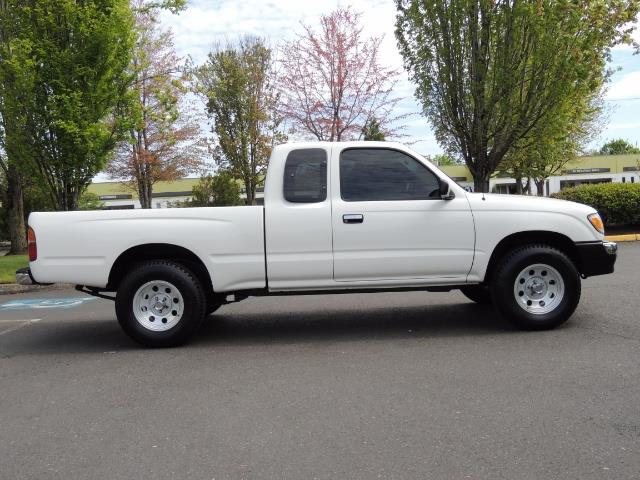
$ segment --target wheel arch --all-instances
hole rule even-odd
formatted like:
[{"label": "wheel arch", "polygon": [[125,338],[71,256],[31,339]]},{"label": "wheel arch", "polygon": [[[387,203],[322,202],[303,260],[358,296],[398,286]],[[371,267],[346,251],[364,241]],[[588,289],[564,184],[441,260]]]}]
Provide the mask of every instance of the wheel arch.
[{"label": "wheel arch", "polygon": [[523,231],[514,233],[507,236],[500,241],[493,250],[485,273],[484,282],[490,281],[498,262],[506,253],[514,248],[530,244],[544,244],[556,248],[568,256],[580,273],[582,268],[579,252],[574,242],[567,236],[558,232],[535,230],[537,231]]},{"label": "wheel arch", "polygon": [[174,244],[158,243],[150,243],[135,246],[128,249],[119,255],[113,264],[108,277],[107,290],[117,290],[118,286],[131,267],[137,263],[148,260],[165,260],[174,261],[181,264],[190,269],[202,284],[204,291],[213,292],[213,286],[211,276],[207,268],[200,258],[194,253],[188,249]]}]

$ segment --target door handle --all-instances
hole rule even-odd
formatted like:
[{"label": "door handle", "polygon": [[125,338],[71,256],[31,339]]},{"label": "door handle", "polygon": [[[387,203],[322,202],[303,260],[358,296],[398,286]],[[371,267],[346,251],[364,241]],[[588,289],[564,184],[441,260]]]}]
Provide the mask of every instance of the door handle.
[{"label": "door handle", "polygon": [[363,214],[344,214],[343,217],[343,223],[348,224],[363,223]]}]

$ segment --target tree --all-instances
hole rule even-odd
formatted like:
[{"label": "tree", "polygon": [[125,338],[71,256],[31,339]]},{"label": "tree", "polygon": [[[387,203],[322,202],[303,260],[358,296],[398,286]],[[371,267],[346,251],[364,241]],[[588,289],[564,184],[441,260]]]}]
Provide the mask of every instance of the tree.
[{"label": "tree", "polygon": [[475,191],[487,191],[490,177],[507,155],[538,126],[550,121],[559,110],[559,106],[599,92],[609,75],[606,65],[613,45],[631,42],[632,25],[639,10],[638,0],[593,0],[578,2],[539,0],[535,2],[472,0],[396,0],[397,9],[396,36],[406,67],[417,86],[416,95],[434,128],[437,139],[447,150],[461,155],[473,175]]},{"label": "tree", "polygon": [[370,118],[372,119],[367,120],[362,128],[361,133],[363,140],[368,141],[385,141],[385,136],[384,132],[380,129],[380,123],[374,118]]},{"label": "tree", "polygon": [[100,200],[98,195],[89,192],[85,192],[79,199],[78,206],[78,210],[100,210],[104,208],[104,203]]},{"label": "tree", "polygon": [[526,177],[527,183],[526,189],[529,193],[531,180],[535,183],[538,196],[544,195],[544,186],[546,179],[560,171],[570,161],[583,151],[584,147],[600,133],[603,124],[601,120],[602,114],[602,91],[593,94],[591,99],[587,91],[580,99],[572,99],[560,104],[548,121],[537,125],[529,134],[518,141],[510,152],[506,154],[498,169],[501,173],[513,176],[516,180],[516,189],[519,194],[523,193],[522,179]]},{"label": "tree", "polygon": [[24,191],[25,177],[20,167],[29,160],[24,154],[24,139],[20,136],[24,131],[24,117],[18,112],[19,106],[18,98],[22,90],[26,86],[21,83],[22,78],[11,74],[12,57],[16,49],[21,49],[16,30],[11,24],[11,10],[14,5],[4,0],[0,0],[0,181],[0,200],[2,204],[3,222],[6,226],[9,239],[11,243],[9,254],[20,254],[25,252],[27,248],[26,229],[24,218]]},{"label": "tree", "polygon": [[240,189],[236,179],[234,179],[230,172],[222,170],[215,175],[207,175],[202,177],[192,190],[192,198],[189,206],[196,207],[233,206],[241,204]]},{"label": "tree", "polygon": [[0,183],[0,203],[2,204],[3,216],[4,217],[2,223],[6,224],[9,239],[11,243],[9,254],[13,255],[23,253],[27,250],[26,229],[24,215],[24,198],[23,194],[24,180],[20,170],[14,162],[10,162],[8,158],[0,152],[0,172],[4,177]]},{"label": "tree", "polygon": [[[16,156],[11,157],[11,165],[7,156],[0,153],[0,218],[0,239],[8,238],[11,243],[9,254],[21,254],[25,252],[27,247],[26,236],[26,221],[30,211],[46,211],[51,210],[51,202],[49,196],[36,177],[29,177],[22,172],[24,165],[16,164]],[[2,143],[2,138],[0,138],[0,146]]]},{"label": "tree", "polygon": [[207,61],[194,71],[197,82],[197,90],[206,100],[208,113],[213,122],[213,130],[216,142],[213,152],[214,158],[220,167],[229,171],[233,176],[244,183],[246,194],[246,203],[250,205],[255,204],[255,192],[258,185],[262,183],[265,171],[272,148],[275,144],[286,140],[286,136],[280,131],[281,121],[275,107],[278,99],[273,80],[273,69],[272,52],[260,38],[242,38],[237,44],[230,44],[224,48],[220,47],[209,53]]},{"label": "tree", "polygon": [[320,140],[337,141],[359,138],[366,122],[374,118],[384,136],[391,136],[399,130],[393,125],[402,119],[405,115],[394,115],[394,108],[401,99],[392,94],[398,80],[398,71],[382,67],[380,60],[380,45],[383,37],[365,38],[360,25],[360,15],[347,8],[337,10],[320,18],[320,32],[315,31],[309,26],[303,25],[304,33],[285,45],[282,51],[280,84],[281,92],[280,109],[284,117],[290,121],[296,130]]},{"label": "tree", "polygon": [[4,38],[10,39],[0,45],[0,79],[4,107],[12,112],[11,122],[17,122],[16,126],[5,124],[6,152],[12,165],[28,163],[31,175],[36,175],[48,193],[52,204],[59,210],[74,210],[81,194],[94,176],[103,168],[117,141],[118,125],[113,120],[114,108],[122,101],[129,79],[126,71],[132,42],[132,16],[127,0],[32,0],[28,1],[4,0],[5,7],[0,14],[0,23]]},{"label": "tree", "polygon": [[10,240],[9,233],[8,216],[8,212],[6,206],[6,200],[5,193],[7,188],[6,173],[4,169],[0,168],[0,240],[5,241]]},{"label": "tree", "polygon": [[171,32],[161,30],[157,18],[157,8],[152,8],[142,0],[134,0],[136,40],[129,69],[133,78],[129,93],[129,100],[119,112],[121,123],[127,127],[127,133],[106,170],[112,178],[119,179],[137,190],[142,208],[152,208],[153,185],[159,181],[169,181],[181,178],[195,171],[200,166],[203,153],[199,125],[186,110],[187,104],[185,97],[187,90],[181,71],[180,60],[175,53]]},{"label": "tree", "polygon": [[616,140],[611,140],[603,145],[599,152],[600,155],[612,155],[635,154],[640,154],[640,149],[634,146],[627,141],[623,139],[614,139]]}]

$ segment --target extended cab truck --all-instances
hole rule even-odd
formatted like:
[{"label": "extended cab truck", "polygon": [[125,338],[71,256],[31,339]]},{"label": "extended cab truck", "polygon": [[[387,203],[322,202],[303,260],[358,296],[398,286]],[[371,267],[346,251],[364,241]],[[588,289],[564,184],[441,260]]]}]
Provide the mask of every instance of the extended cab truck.
[{"label": "extended cab truck", "polygon": [[381,142],[314,143],[284,144],[274,149],[266,177],[264,206],[50,213],[32,213],[29,219],[30,279],[39,283],[63,282],[77,284],[80,290],[99,296],[114,292],[117,317],[126,334],[146,346],[170,346],[184,342],[197,328],[205,316],[227,301],[259,295],[396,290],[460,290],[475,303],[490,303],[509,320],[526,329],[553,328],[568,319],[577,306],[581,291],[581,278],[614,272],[617,244],[604,241],[603,225],[596,211],[584,205],[553,199],[468,193],[428,161],[401,144]]}]

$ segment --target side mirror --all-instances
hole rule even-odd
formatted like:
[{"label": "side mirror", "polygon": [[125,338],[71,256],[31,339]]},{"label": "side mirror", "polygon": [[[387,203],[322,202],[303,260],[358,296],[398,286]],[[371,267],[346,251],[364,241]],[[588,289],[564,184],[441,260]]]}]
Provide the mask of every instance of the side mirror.
[{"label": "side mirror", "polygon": [[445,181],[444,180],[440,180],[440,186],[439,191],[441,199],[446,200],[450,200],[454,198],[455,198],[455,194],[451,191],[449,184]]}]

